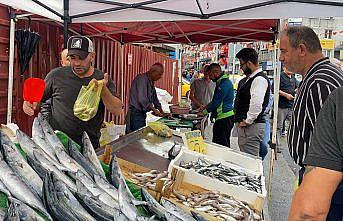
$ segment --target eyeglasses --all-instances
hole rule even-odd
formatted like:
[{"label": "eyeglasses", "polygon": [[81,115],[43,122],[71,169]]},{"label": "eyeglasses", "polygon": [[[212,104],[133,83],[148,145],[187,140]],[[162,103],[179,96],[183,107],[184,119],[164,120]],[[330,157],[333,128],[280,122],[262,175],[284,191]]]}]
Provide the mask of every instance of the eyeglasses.
[{"label": "eyeglasses", "polygon": [[240,67],[241,67],[246,64],[248,63],[246,62],[244,63],[240,63]]}]

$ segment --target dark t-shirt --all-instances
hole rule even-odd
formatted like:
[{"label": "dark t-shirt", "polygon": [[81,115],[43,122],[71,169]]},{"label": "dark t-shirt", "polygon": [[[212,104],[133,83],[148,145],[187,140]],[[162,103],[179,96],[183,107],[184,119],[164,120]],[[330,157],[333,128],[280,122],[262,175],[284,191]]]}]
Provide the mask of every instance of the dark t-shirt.
[{"label": "dark t-shirt", "polygon": [[[60,67],[51,71],[45,78],[46,86],[41,106],[46,107],[46,101],[50,99],[51,105],[51,113],[42,110],[44,116],[49,116],[49,121],[54,130],[59,130],[65,133],[75,141],[81,145],[82,134],[85,130],[90,138],[94,147],[95,148],[99,146],[100,130],[104,119],[105,107],[102,101],[100,101],[97,114],[93,118],[86,122],[80,120],[73,114],[73,107],[82,86],[87,85],[93,78],[100,80],[104,78],[104,74],[99,70],[95,69],[95,70],[92,76],[84,78],[80,78],[73,73],[71,67]],[[107,86],[112,94],[115,95],[115,86],[113,82],[109,80]]]},{"label": "dark t-shirt", "polygon": [[[295,91],[298,85],[297,81],[294,74],[290,77],[286,74],[283,71],[280,76],[280,90],[287,93],[292,94],[294,97],[295,95]],[[294,100],[289,100],[286,98],[282,96],[279,97],[279,102],[278,107],[281,108],[292,108],[294,103]]]},{"label": "dark t-shirt", "polygon": [[304,162],[305,165],[309,165],[324,168],[341,172],[343,172],[343,104],[343,87],[337,89],[333,92],[329,96],[325,102],[318,116],[314,132],[308,152]]}]

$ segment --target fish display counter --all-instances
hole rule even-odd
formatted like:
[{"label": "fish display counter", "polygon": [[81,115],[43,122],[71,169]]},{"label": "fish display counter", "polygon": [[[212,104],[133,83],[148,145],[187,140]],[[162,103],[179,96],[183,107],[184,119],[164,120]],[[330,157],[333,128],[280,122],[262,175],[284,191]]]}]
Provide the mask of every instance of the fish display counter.
[{"label": "fish display counter", "polygon": [[[241,152],[225,148],[207,141],[206,155],[193,152],[184,146],[180,132],[173,131],[173,136],[169,138],[161,137],[157,136],[148,126],[137,131],[121,137],[110,144],[112,153],[120,159],[119,163],[125,177],[138,186],[145,187],[160,202],[161,198],[166,198],[180,207],[189,211],[193,211],[202,215],[208,220],[262,220],[262,205],[266,194],[262,163],[260,159]],[[101,150],[97,153],[101,154],[105,150]]]}]

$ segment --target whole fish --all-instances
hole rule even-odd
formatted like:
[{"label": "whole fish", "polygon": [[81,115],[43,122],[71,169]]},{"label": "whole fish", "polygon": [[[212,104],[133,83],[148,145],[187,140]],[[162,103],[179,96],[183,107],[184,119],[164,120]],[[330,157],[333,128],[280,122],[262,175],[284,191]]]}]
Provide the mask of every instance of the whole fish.
[{"label": "whole fish", "polygon": [[114,215],[118,210],[109,206],[102,202],[85,188],[84,189],[80,189],[76,194],[77,198],[79,201],[83,206],[92,216],[98,220],[108,221],[112,221],[114,217]]},{"label": "whole fish", "polygon": [[[59,211],[63,213],[59,214],[52,213],[52,216],[59,217],[63,214],[68,214],[64,219],[70,216],[71,220],[95,221],[96,221],[82,206],[78,201],[73,195],[64,182],[57,177],[53,172],[47,174],[45,179],[44,186],[44,194],[46,194],[46,198],[49,198],[49,195],[52,195],[52,201],[46,200],[47,207],[54,208],[50,211]],[[53,191],[49,193],[48,191]]]},{"label": "whole fish", "polygon": [[47,154],[53,159],[56,161],[58,161],[54,149],[48,141],[45,135],[41,124],[40,123],[39,119],[36,117],[33,122],[32,133],[32,137],[35,143],[41,147],[44,151]]},{"label": "whole fish", "polygon": [[64,147],[62,143],[55,133],[53,129],[46,119],[43,118],[42,115],[38,115],[38,120],[46,139],[52,148],[55,149],[56,147],[60,147],[60,148],[64,149]]},{"label": "whole fish", "polygon": [[175,214],[168,212],[166,212],[165,216],[167,221],[186,221],[186,219],[182,219],[175,215]]},{"label": "whole fish", "polygon": [[151,213],[156,215],[157,217],[158,218],[162,220],[166,220],[165,213],[168,211],[156,201],[154,197],[152,197],[148,191],[146,189],[142,188],[141,189],[141,193],[143,200],[145,200],[147,203],[146,207]]},{"label": "whole fish", "polygon": [[44,178],[46,174],[50,171],[53,171],[59,178],[61,180],[69,187],[71,191],[76,192],[77,190],[75,183],[64,173],[56,167],[54,163],[52,162],[42,154],[39,152],[34,150],[33,152],[34,154],[34,159],[30,163],[38,174],[42,177]]},{"label": "whole fish", "polygon": [[98,171],[90,162],[85,156],[84,157],[70,138],[68,141],[68,151],[70,156],[84,168],[87,173],[91,176],[93,176],[99,174]]},{"label": "whole fish", "polygon": [[95,183],[104,191],[108,194],[114,199],[117,201],[119,200],[119,196],[118,189],[117,189],[107,181],[108,180],[99,175],[95,174],[94,177]]},{"label": "whole fish", "polygon": [[[44,221],[46,220],[42,217],[34,210],[30,207],[28,206],[24,203],[14,198],[11,197],[7,199],[9,200],[11,206],[13,205],[17,210],[21,221]],[[47,217],[48,219],[50,218],[48,217]],[[52,220],[51,218],[50,220]]]},{"label": "whole fish", "polygon": [[91,179],[80,170],[78,171],[77,172],[75,177],[76,181],[77,191],[79,192],[83,189],[87,189],[90,193],[96,197],[102,202],[112,208],[114,208],[118,209],[119,207],[118,201],[117,201],[114,199],[107,193],[103,190]]},{"label": "whole fish", "polygon": [[82,142],[83,144],[83,154],[91,163],[96,169],[100,175],[106,178],[105,173],[98,158],[96,154],[93,146],[87,133],[85,132],[83,132]]},{"label": "whole fish", "polygon": [[11,195],[25,203],[30,206],[38,210],[44,214],[49,217],[48,213],[44,207],[41,201],[31,190],[11,169],[5,162],[2,155],[0,153],[0,179],[3,183],[8,189],[10,191]]},{"label": "whole fish", "polygon": [[[188,213],[182,209],[176,206],[175,204],[164,198],[162,198],[161,201],[161,203],[169,213],[171,213],[176,216],[182,220],[193,221],[195,221],[195,219]],[[168,221],[168,218],[167,219]]]},{"label": "whole fish", "polygon": [[14,144],[10,146],[6,144],[2,145],[5,157],[8,164],[15,173],[30,187],[32,191],[40,197],[42,197],[42,192],[43,182],[41,178],[39,176],[31,167],[22,156]]}]

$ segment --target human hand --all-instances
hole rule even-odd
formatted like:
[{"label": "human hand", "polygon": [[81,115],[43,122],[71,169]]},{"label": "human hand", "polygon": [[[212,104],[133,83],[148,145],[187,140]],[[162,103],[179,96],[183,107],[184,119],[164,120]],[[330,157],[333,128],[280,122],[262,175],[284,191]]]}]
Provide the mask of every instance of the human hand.
[{"label": "human hand", "polygon": [[245,127],[249,126],[249,123],[248,125],[244,119],[243,121],[241,121],[238,125],[239,128]]},{"label": "human hand", "polygon": [[294,100],[294,96],[290,94],[287,94],[286,98],[289,100]]},{"label": "human hand", "polygon": [[37,102],[31,103],[27,101],[24,101],[23,104],[23,109],[24,113],[25,113],[30,116],[33,116],[34,114],[34,112],[37,108],[38,107],[38,103]]},{"label": "human hand", "polygon": [[197,115],[197,117],[203,117],[204,115],[204,113],[202,112],[198,112]]}]

